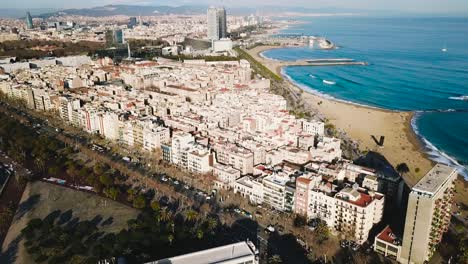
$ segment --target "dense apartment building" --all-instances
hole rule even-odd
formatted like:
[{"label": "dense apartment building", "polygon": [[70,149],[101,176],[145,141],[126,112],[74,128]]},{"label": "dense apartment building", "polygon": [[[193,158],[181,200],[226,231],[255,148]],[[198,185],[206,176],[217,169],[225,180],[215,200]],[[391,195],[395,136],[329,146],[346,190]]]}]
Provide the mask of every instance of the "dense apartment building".
[{"label": "dense apartment building", "polygon": [[240,171],[242,175],[250,174],[253,173],[254,161],[254,157],[253,153],[249,150],[245,148],[227,143],[229,144],[215,144],[213,147],[215,151],[216,155],[216,159],[218,163],[221,163],[226,165],[230,165],[234,168]]},{"label": "dense apartment building", "polygon": [[[385,198],[384,195],[367,188],[356,183],[350,182],[346,175],[355,180],[354,174],[347,170],[356,168],[345,163],[343,165],[330,168],[315,166],[315,172],[309,172],[298,177],[296,181],[295,202],[294,211],[298,214],[303,215],[310,219],[318,218],[326,222],[328,226],[334,230],[345,234],[350,239],[362,244],[367,240],[369,232],[373,226],[381,221],[383,214],[383,210]],[[369,176],[360,174],[359,177],[366,177]]]},{"label": "dense apartment building", "polygon": [[457,170],[442,164],[437,164],[412,188],[409,197],[401,251],[399,262],[406,264],[418,264],[426,263],[431,257],[442,239],[442,235],[447,231],[450,223],[452,202],[454,189],[454,182],[457,176]]},{"label": "dense apartment building", "polygon": [[291,180],[287,174],[282,175],[275,173],[271,175],[263,178],[262,185],[263,183],[263,203],[268,205],[280,211],[292,212],[294,205],[294,199],[295,187],[293,184],[295,181],[295,179]]}]

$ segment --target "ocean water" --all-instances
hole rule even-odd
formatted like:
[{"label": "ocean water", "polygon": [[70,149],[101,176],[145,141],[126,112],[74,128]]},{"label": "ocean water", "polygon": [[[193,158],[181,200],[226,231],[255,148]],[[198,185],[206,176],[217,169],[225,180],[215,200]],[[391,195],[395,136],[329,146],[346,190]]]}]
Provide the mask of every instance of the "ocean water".
[{"label": "ocean water", "polygon": [[[412,123],[413,129],[419,137],[431,159],[458,167],[460,173],[468,179],[468,101],[461,100],[461,96],[468,95],[468,18],[387,18],[365,17],[319,17],[299,19],[304,23],[292,26],[281,32],[320,36],[325,36],[340,47],[334,50],[319,50],[306,47],[277,49],[266,51],[261,56],[279,60],[289,60],[323,58],[345,58],[368,62],[368,66],[334,66],[310,67],[292,66],[283,69],[283,74],[305,89],[328,97],[358,104],[392,110],[417,111]],[[333,83],[328,85],[324,80]],[[443,47],[448,52],[442,52]]]}]

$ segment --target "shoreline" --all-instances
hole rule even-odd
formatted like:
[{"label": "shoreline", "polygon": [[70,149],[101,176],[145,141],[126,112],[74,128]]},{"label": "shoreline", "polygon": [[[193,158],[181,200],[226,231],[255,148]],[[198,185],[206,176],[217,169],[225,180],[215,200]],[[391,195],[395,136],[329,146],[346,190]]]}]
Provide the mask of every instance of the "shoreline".
[{"label": "shoreline", "polygon": [[[262,52],[273,49],[282,48],[288,48],[283,46],[259,46],[247,51],[251,56],[272,71],[277,74],[283,77],[288,84],[290,90],[302,95],[300,99],[305,103],[307,109],[317,111],[325,116],[338,129],[345,131],[350,137],[358,142],[361,150],[374,151],[384,155],[393,166],[403,162],[407,163],[410,169],[409,173],[403,177],[405,181],[409,186],[413,186],[436,163],[429,159],[428,153],[424,151],[425,147],[412,127],[411,122],[415,114],[414,112],[406,111],[397,111],[361,105],[336,99],[312,92],[304,87],[293,82],[282,73],[282,66],[280,61],[276,60],[272,60],[261,55]],[[384,135],[385,139],[384,147],[378,147],[372,139],[371,135],[379,136]],[[420,169],[418,173],[415,172],[416,168]]]}]

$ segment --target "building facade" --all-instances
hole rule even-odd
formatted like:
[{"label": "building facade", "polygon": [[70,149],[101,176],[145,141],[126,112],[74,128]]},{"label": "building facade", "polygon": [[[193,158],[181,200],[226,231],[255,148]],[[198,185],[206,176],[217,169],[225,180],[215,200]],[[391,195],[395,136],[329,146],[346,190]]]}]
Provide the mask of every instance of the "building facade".
[{"label": "building facade", "polygon": [[424,263],[430,259],[435,251],[439,243],[442,239],[442,235],[448,230],[451,214],[451,210],[454,188],[454,182],[457,176],[456,169],[441,164],[437,164],[413,187],[409,196],[403,239],[401,254],[399,260],[400,263],[417,264]]},{"label": "building facade", "polygon": [[212,40],[218,40],[222,38],[226,38],[227,36],[226,10],[224,8],[220,8],[210,7],[207,12],[207,17],[208,29],[207,33],[208,39]]}]

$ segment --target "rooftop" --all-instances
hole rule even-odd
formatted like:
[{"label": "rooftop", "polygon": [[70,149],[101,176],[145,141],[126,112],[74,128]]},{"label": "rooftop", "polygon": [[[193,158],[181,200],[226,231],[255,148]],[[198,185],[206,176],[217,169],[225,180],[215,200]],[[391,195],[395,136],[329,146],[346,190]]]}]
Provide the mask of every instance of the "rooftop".
[{"label": "rooftop", "polygon": [[[337,198],[347,202],[354,205],[362,207],[366,207],[373,201],[373,197],[370,195],[351,188],[346,188],[342,190],[341,190],[336,197]],[[383,197],[378,197],[381,198]]]},{"label": "rooftop", "polygon": [[437,164],[413,187],[412,191],[428,193],[434,195],[446,181],[450,180],[453,175],[457,173],[456,169],[442,164]]},{"label": "rooftop", "polygon": [[397,238],[395,234],[393,232],[389,226],[386,226],[385,229],[376,236],[377,239],[390,243],[395,244],[397,243]]},{"label": "rooftop", "polygon": [[255,256],[255,248],[252,249],[248,242],[239,242],[232,244],[223,246],[205,250],[187,254],[174,257],[170,258],[146,263],[149,264],[161,264],[165,263],[178,264],[198,264],[221,263],[228,263],[229,261],[238,260],[242,262],[245,262],[254,258]]}]

